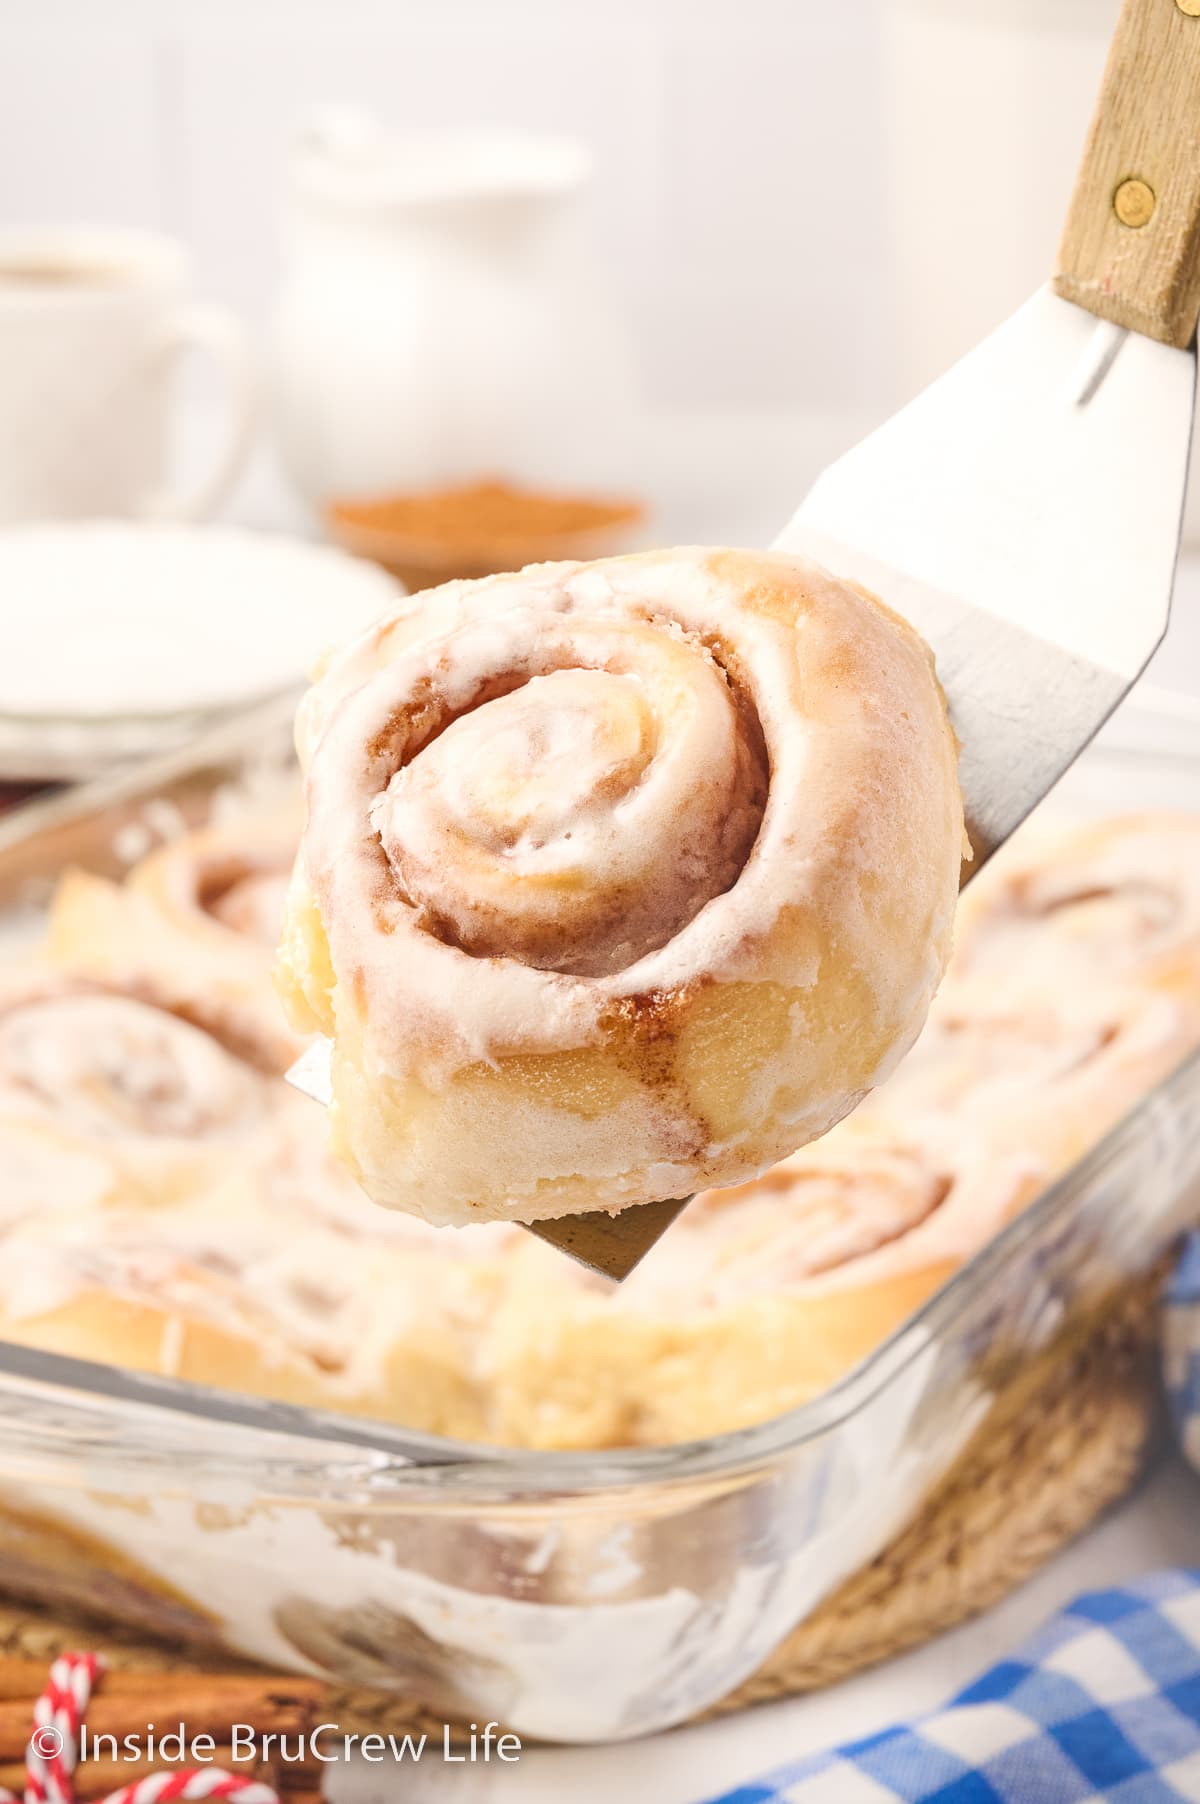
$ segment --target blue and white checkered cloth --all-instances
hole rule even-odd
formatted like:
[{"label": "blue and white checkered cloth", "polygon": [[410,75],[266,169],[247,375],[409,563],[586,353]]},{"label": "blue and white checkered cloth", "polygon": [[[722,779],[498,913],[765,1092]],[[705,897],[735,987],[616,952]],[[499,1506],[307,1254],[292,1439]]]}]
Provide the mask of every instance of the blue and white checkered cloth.
[{"label": "blue and white checkered cloth", "polygon": [[[1101,1804],[1200,1804],[1200,1570],[1162,1572],[1128,1585],[1082,1596],[1022,1647],[934,1713],[822,1754],[808,1756],[713,1800],[711,1804]],[[1200,1471],[1200,1233],[1188,1242],[1167,1290],[1163,1318],[1163,1372],[1178,1440],[1185,1457]]]},{"label": "blue and white checkered cloth", "polygon": [[1200,1799],[1200,1575],[1199,1571],[1166,1571],[1129,1585],[1084,1595],[1040,1630],[1025,1646],[968,1687],[945,1707],[920,1719],[795,1763],[724,1795],[712,1804],[1098,1804],[1196,1804]]}]

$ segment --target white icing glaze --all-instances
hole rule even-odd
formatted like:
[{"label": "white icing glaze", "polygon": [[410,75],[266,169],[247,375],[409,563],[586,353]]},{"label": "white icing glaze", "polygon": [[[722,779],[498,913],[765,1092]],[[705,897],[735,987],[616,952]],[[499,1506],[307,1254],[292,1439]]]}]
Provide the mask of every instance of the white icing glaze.
[{"label": "white icing glaze", "polygon": [[66,1125],[73,1131],[101,1138],[116,1135],[201,1138],[237,1127],[256,1110],[255,1078],[211,1036],[168,1013],[121,995],[79,993],[36,997],[0,1016],[0,1106],[15,1094],[47,1118]]},{"label": "white icing glaze", "polygon": [[1037,834],[1022,833],[997,856],[965,902],[965,920],[973,930],[968,953],[958,964],[961,977],[1017,983],[1023,995],[1044,987],[1057,995],[1069,972],[1074,983],[1138,981],[1193,968],[1200,954],[1200,818],[1174,814],[1149,814],[1080,830],[1064,843],[1044,827]]},{"label": "white icing glaze", "polygon": [[[254,805],[243,796],[240,810],[223,824],[219,819],[204,829],[189,833],[178,828],[131,872],[130,883],[136,889],[153,897],[166,913],[190,925],[210,920],[255,943],[273,950],[278,941],[299,828],[294,791]],[[219,798],[218,815],[237,808],[226,798]]]}]

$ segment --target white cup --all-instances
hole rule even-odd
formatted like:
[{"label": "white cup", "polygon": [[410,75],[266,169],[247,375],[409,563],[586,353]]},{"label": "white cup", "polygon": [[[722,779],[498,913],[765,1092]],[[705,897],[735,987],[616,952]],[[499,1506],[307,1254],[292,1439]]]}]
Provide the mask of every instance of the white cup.
[{"label": "white cup", "polygon": [[[249,446],[254,416],[253,385],[245,335],[235,319],[221,310],[193,305],[187,298],[188,260],[182,246],[166,236],[104,228],[45,227],[0,229],[0,521],[100,515],[194,520],[212,512],[232,484]],[[188,493],[169,490],[166,471],[172,368],[180,351],[194,346],[211,353],[221,369],[228,392],[228,422],[215,468]]]}]

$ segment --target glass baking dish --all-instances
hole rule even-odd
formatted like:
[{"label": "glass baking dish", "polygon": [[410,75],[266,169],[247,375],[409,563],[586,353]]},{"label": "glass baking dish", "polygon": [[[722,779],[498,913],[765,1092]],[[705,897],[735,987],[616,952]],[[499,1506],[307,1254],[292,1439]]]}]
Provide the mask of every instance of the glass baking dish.
[{"label": "glass baking dish", "polygon": [[[567,1741],[627,1738],[673,1725],[726,1695],[841,1581],[885,1546],[947,1470],[1009,1383],[1156,1262],[1200,1208],[1200,1055],[1146,1097],[1108,1138],[1015,1221],[852,1373],[816,1401],[762,1425],[670,1448],[551,1455],[472,1446],[0,1344],[0,1591],[49,1602],[84,1602],[171,1638],[213,1641],[260,1660],[397,1692],[447,1716],[501,1720],[523,1734]],[[0,909],[11,933],[34,927],[51,879],[69,860],[111,870],[172,822],[197,820],[239,785],[268,783],[287,769],[289,701],[226,724],[189,750],[0,821]],[[1194,805],[1200,793],[1200,707],[1142,697],[1119,715],[1066,781],[1052,806],[1080,811]]]}]

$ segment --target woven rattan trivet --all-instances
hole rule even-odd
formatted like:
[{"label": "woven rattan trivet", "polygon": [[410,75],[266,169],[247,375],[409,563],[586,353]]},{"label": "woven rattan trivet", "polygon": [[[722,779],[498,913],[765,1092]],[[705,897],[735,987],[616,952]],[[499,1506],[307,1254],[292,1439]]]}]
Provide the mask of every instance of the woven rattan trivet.
[{"label": "woven rattan trivet", "polygon": [[[957,1464],[910,1524],[875,1560],[839,1588],[775,1650],[758,1672],[707,1714],[722,1713],[829,1684],[924,1641],[996,1602],[1125,1493],[1142,1467],[1159,1418],[1156,1345],[1157,1282],[1132,1289],[1097,1312],[1086,1332],[1077,1330],[1007,1387]],[[114,1666],[180,1670],[249,1670],[244,1664],[167,1647],[86,1617],[0,1604],[0,1653],[48,1660],[66,1647],[97,1646]],[[330,1687],[328,1715],[342,1725],[442,1731],[442,1721],[401,1696]]]}]

